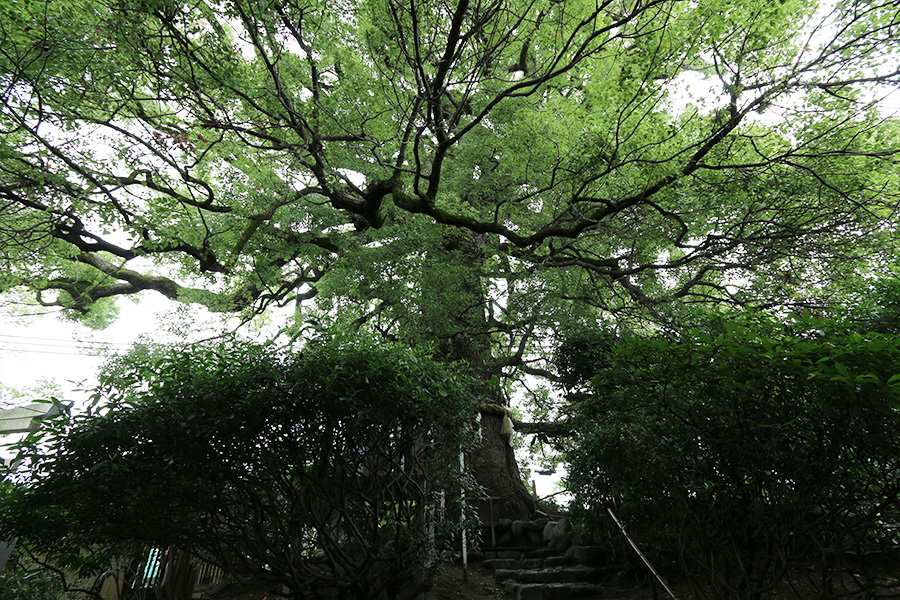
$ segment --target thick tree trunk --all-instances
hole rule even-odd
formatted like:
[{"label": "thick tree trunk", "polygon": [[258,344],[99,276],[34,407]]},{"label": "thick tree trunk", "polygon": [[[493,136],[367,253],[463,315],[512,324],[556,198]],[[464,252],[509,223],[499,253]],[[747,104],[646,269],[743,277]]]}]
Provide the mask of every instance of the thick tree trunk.
[{"label": "thick tree trunk", "polygon": [[504,406],[488,405],[481,409],[481,443],[470,453],[468,460],[478,482],[484,489],[487,497],[498,499],[498,518],[527,519],[535,512],[537,505],[523,482],[513,448],[510,443],[510,435],[504,426],[504,418],[508,419]]},{"label": "thick tree trunk", "polygon": [[537,506],[524,484],[508,435],[502,431],[503,419],[508,416],[497,391],[488,383],[495,374],[487,366],[491,361],[491,346],[490,327],[486,321],[484,285],[481,269],[483,262],[478,236],[465,236],[458,233],[445,238],[440,257],[430,262],[434,269],[426,270],[423,288],[426,301],[423,305],[423,329],[430,331],[438,341],[438,355],[447,360],[465,363],[474,377],[485,381],[484,392],[485,407],[481,412],[481,443],[466,457],[478,483],[489,497],[499,499],[499,518],[528,519]]}]

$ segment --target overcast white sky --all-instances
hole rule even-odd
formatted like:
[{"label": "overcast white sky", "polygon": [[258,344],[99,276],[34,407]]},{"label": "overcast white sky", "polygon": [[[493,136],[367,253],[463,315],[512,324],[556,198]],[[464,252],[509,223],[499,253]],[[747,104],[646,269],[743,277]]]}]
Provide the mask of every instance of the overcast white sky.
[{"label": "overcast white sky", "polygon": [[61,319],[53,313],[25,319],[14,319],[5,315],[0,315],[0,384],[19,389],[32,386],[41,377],[54,378],[66,391],[74,386],[68,382],[92,378],[103,358],[96,355],[93,348],[105,348],[115,350],[126,350],[138,336],[154,332],[157,326],[155,302],[149,301],[138,305],[128,302],[121,302],[122,317],[104,331],[94,331]]}]

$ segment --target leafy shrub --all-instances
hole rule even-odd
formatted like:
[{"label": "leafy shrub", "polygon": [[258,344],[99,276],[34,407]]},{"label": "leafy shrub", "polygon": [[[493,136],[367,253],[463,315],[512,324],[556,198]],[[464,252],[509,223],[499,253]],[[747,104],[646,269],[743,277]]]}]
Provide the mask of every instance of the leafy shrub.
[{"label": "leafy shrub", "polygon": [[57,582],[53,578],[46,575],[39,578],[22,578],[11,572],[0,574],[0,600],[47,600],[53,598],[57,598],[59,594]]},{"label": "leafy shrub", "polygon": [[[900,338],[873,333],[859,334],[826,322],[781,325],[764,322],[727,323],[712,332],[686,332],[676,341],[630,338],[611,349],[607,367],[595,374],[591,399],[582,403],[580,433],[570,453],[569,484],[575,496],[575,508],[595,531],[614,528],[605,510],[612,507],[656,564],[691,579],[698,594],[719,598],[757,598],[804,574],[819,595],[874,587],[877,573],[867,572],[861,557],[891,551],[900,540],[900,439],[897,435],[900,399]],[[808,586],[797,595],[809,595]]]},{"label": "leafy shrub", "polygon": [[293,597],[320,597],[331,592],[361,598],[395,594],[402,585],[420,575],[431,555],[426,520],[437,492],[459,488],[458,453],[467,442],[466,424],[474,412],[464,384],[452,371],[417,353],[395,347],[356,343],[308,344],[302,353],[290,353],[244,343],[136,354],[121,359],[107,371],[100,393],[108,398],[103,412],[58,420],[42,437],[23,444],[27,478],[7,499],[0,523],[2,531],[22,535],[31,543],[50,548],[63,542],[73,549],[138,542],[183,548],[227,571],[287,587]]}]

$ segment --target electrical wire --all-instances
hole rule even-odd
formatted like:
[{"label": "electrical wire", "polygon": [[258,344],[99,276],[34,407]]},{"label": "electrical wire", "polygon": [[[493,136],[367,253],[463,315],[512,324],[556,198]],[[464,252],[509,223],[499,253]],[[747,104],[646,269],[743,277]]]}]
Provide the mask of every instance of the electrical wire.
[{"label": "electrical wire", "polygon": [[[16,343],[29,344],[50,345],[52,344],[39,344],[39,342],[56,342],[65,345],[91,345],[120,346],[131,347],[133,343],[123,342],[93,341],[86,341],[68,340],[57,338],[51,338],[24,336],[0,333],[0,342],[3,342],[2,338],[10,338]],[[17,340],[36,340],[37,342],[20,342]]]},{"label": "electrical wire", "polygon": [[19,348],[11,348],[0,345],[0,352],[21,353],[29,353],[49,355],[74,356],[89,358],[98,358],[103,356],[99,354],[92,354],[85,352],[66,352],[51,350],[39,350]]},{"label": "electrical wire", "polygon": [[35,337],[0,333],[0,352],[7,353],[24,353],[65,356],[78,356],[88,358],[103,357],[108,351],[126,350],[134,346],[130,343],[118,342],[90,341],[86,342],[56,338]]}]

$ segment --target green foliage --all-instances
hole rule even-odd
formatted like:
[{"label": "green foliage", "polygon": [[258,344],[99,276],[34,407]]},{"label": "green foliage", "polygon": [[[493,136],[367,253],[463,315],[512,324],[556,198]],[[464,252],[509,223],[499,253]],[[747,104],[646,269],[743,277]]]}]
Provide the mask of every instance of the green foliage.
[{"label": "green foliage", "polygon": [[82,549],[78,554],[67,554],[64,548],[49,548],[47,553],[41,556],[33,555],[20,539],[4,571],[0,576],[0,600],[96,600],[105,597],[99,593],[105,587],[107,593],[114,588],[120,598],[131,581],[126,581],[129,567],[137,555],[119,555],[97,547]]},{"label": "green foliage", "polygon": [[897,1],[875,0],[862,5],[810,0],[595,2],[584,0],[487,0],[479,2],[377,0],[10,0],[0,11],[0,288],[28,292],[34,303],[77,313],[96,328],[114,318],[113,298],[146,293],[247,318],[287,305],[295,307],[294,333],[311,320],[435,349],[436,356],[469,362],[469,371],[486,381],[507,380],[516,373],[547,374],[550,332],[594,326],[600,314],[641,319],[684,315],[696,303],[759,307],[830,306],[834,284],[892,263],[900,189],[894,158],[900,151],[897,115],[888,99],[898,86]]},{"label": "green foliage", "polygon": [[789,319],[787,323],[737,317],[710,328],[682,332],[676,340],[630,338],[621,340],[592,382],[593,395],[580,414],[580,433],[571,450],[568,484],[575,496],[576,511],[595,529],[619,537],[605,510],[612,507],[656,565],[688,577],[701,597],[756,598],[776,590],[787,576],[809,578],[814,588],[827,595],[849,588],[875,590],[874,576],[861,557],[892,550],[900,540],[896,517],[900,508],[900,444],[896,435],[900,412],[900,340],[893,336],[856,332],[832,321]]},{"label": "green foliage", "polygon": [[578,334],[570,334],[558,344],[553,360],[555,371],[558,375],[558,382],[570,395],[574,392],[587,388],[596,373],[605,371],[611,366],[610,362],[614,346],[619,340],[619,336],[613,332],[601,331],[585,331]]},{"label": "green foliage", "polygon": [[44,572],[39,576],[23,577],[8,571],[0,575],[0,600],[46,600],[58,598],[58,580]]},{"label": "green foliage", "polygon": [[58,397],[62,395],[62,389],[59,383],[54,379],[46,377],[41,377],[37,379],[33,385],[23,388],[14,388],[6,385],[0,382],[0,409],[10,405],[16,405],[42,398],[46,398],[55,396]]},{"label": "green foliage", "polygon": [[469,442],[466,425],[474,408],[463,380],[423,355],[394,346],[376,346],[357,340],[327,341],[323,338],[309,342],[301,352],[241,343],[134,353],[109,366],[98,394],[107,399],[99,413],[60,419],[21,445],[27,478],[5,494],[0,531],[18,534],[41,549],[67,547],[71,552],[96,545],[120,548],[142,543],[183,548],[229,571],[287,585],[297,597],[317,597],[331,588],[362,598],[397,589],[434,562],[425,529],[439,491],[455,499],[459,494],[458,454]]},{"label": "green foliage", "polygon": [[[38,303],[99,314],[96,327],[112,318],[107,299],[145,291],[227,312],[258,312],[296,300],[324,313],[339,304],[349,319],[396,336],[441,338],[487,328],[471,316],[490,306],[506,347],[517,348],[522,326],[551,330],[595,309],[641,309],[677,299],[751,304],[789,302],[818,293],[822,283],[888,249],[898,195],[897,177],[889,160],[898,151],[897,120],[880,100],[895,89],[897,12],[891,0],[872,2],[863,10],[809,0],[686,3],[678,0],[628,4],[517,0],[457,4],[426,0],[410,6],[396,0],[310,0],[209,2],[205,0],[9,0],[0,12],[0,239],[3,289],[29,289]],[[458,322],[438,332],[430,315],[447,309]],[[436,294],[425,291],[441,274],[447,278]]]}]

